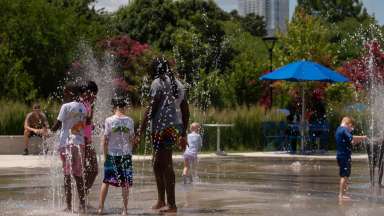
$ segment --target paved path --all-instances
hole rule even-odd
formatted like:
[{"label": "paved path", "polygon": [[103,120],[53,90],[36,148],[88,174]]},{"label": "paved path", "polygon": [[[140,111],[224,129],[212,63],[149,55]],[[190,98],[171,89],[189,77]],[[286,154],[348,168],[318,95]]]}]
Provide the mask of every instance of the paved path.
[{"label": "paved path", "polygon": [[[288,154],[284,152],[246,152],[244,153],[230,153],[226,156],[218,156],[213,153],[203,153],[198,156],[201,158],[206,158],[229,157],[244,157],[263,158],[279,160],[289,160],[293,161],[298,160],[317,160],[328,161],[335,160],[335,155],[294,155]],[[42,168],[49,167],[53,164],[61,162],[59,160],[55,160],[52,156],[45,156],[31,155],[27,156],[17,155],[0,155],[0,168]],[[367,161],[367,154],[354,154],[352,157],[353,161]],[[148,155],[135,155],[132,160],[150,160],[152,156]],[[182,159],[182,155],[178,154],[173,157],[178,160]]]}]

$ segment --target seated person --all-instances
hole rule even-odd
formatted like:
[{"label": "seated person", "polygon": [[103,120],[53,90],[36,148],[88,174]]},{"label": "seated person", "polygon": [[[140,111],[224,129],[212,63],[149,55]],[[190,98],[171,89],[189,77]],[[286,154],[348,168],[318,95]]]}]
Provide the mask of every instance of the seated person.
[{"label": "seated person", "polygon": [[291,153],[295,154],[297,149],[297,141],[300,140],[300,129],[299,125],[301,120],[301,99],[297,91],[293,90],[294,91],[290,91],[290,96],[291,94],[292,99],[288,105],[287,109],[289,110],[289,114],[287,117],[287,121],[289,126],[290,126],[287,131],[288,140],[290,145],[290,153]]},{"label": "seated person", "polygon": [[329,139],[328,128],[326,110],[325,104],[321,95],[318,91],[314,91],[314,94],[311,100],[309,109],[311,110],[311,114],[309,120],[310,127],[309,129],[310,141],[314,146],[319,145],[319,150],[323,153],[327,151],[328,137]]},{"label": "seated person", "polygon": [[43,138],[44,138],[48,135],[48,131],[49,125],[47,119],[45,115],[40,109],[40,105],[36,103],[35,103],[32,108],[32,112],[28,113],[25,119],[24,124],[24,139],[25,149],[23,155],[28,155],[29,153],[28,149],[29,141],[30,137],[35,136],[39,136]]}]

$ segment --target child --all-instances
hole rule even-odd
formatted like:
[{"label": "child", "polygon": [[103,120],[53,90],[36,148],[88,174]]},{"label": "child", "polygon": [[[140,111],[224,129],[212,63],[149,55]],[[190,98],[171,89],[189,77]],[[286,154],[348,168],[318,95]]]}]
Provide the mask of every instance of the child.
[{"label": "child", "polygon": [[[177,213],[175,193],[175,173],[173,167],[173,162],[172,157],[174,145],[178,144],[183,150],[187,144],[186,135],[186,130],[188,126],[189,115],[189,111],[187,99],[184,95],[179,95],[180,91],[179,86],[167,60],[162,57],[153,59],[150,74],[152,81],[150,92],[150,103],[146,110],[139,130],[137,134],[137,142],[139,142],[140,138],[147,130],[148,123],[151,123],[150,132],[152,137],[153,157],[153,169],[156,181],[157,191],[158,192],[157,201],[152,207],[153,210],[158,210],[162,213]],[[181,116],[178,118],[177,111],[180,107]],[[167,204],[165,201],[165,194],[167,197]],[[181,125],[178,119],[182,118]]]},{"label": "child", "polygon": [[71,175],[73,176],[76,182],[80,205],[79,206],[80,212],[85,212],[85,195],[83,173],[84,147],[84,136],[83,131],[85,123],[86,114],[86,110],[84,106],[81,102],[81,88],[75,84],[67,84],[64,89],[64,96],[65,102],[62,106],[56,122],[52,128],[52,132],[61,128],[59,139],[59,144],[58,151],[63,164],[64,182],[64,187],[67,207],[65,211],[72,211],[72,196]]},{"label": "child", "polygon": [[93,106],[96,99],[96,96],[98,92],[98,88],[95,82],[91,81],[84,82],[82,87],[85,92],[84,99],[83,103],[86,109],[87,113],[86,123],[84,128],[85,146],[85,156],[84,165],[85,171],[84,176],[86,193],[88,194],[89,190],[92,186],[97,176],[98,172],[98,168],[97,157],[95,149],[92,143],[92,130]]},{"label": "child", "polygon": [[351,171],[351,156],[352,152],[351,150],[352,146],[361,142],[367,138],[366,136],[352,136],[353,126],[354,123],[352,118],[348,117],[343,117],[341,124],[337,129],[335,134],[336,138],[337,152],[337,160],[339,168],[340,181],[339,198],[340,201],[346,200],[350,200],[350,197],[346,195],[348,184],[348,179],[350,175]]},{"label": "child", "polygon": [[126,115],[128,102],[125,98],[116,98],[111,101],[114,107],[114,115],[106,119],[105,122],[104,136],[102,140],[102,145],[105,159],[104,166],[104,179],[100,190],[98,214],[103,214],[105,200],[108,190],[109,185],[118,187],[122,187],[122,191],[124,208],[122,214],[127,216],[127,212],[129,189],[133,183],[132,154],[132,150],[134,143],[133,139],[134,137],[134,123],[132,119]]},{"label": "child", "polygon": [[199,133],[200,129],[200,124],[195,122],[191,124],[190,129],[191,133],[187,136],[188,145],[184,153],[184,165],[183,176],[184,184],[187,184],[189,178],[189,182],[192,183],[192,175],[190,172],[191,165],[193,169],[194,168],[197,160],[197,155],[199,150],[202,146],[202,141],[201,137]]}]

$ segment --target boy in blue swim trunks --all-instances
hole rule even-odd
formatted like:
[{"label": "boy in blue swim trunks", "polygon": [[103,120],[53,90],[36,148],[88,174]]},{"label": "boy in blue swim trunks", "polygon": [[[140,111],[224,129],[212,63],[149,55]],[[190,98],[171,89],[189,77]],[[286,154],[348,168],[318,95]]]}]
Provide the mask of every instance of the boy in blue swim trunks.
[{"label": "boy in blue swim trunks", "polygon": [[350,177],[351,169],[351,162],[352,146],[359,143],[363,141],[368,137],[364,136],[352,136],[353,126],[354,122],[352,118],[348,117],[343,117],[341,124],[337,129],[335,134],[337,151],[337,160],[339,168],[340,181],[339,198],[340,201],[346,200],[350,200],[350,197],[346,195],[348,184],[348,178]]}]

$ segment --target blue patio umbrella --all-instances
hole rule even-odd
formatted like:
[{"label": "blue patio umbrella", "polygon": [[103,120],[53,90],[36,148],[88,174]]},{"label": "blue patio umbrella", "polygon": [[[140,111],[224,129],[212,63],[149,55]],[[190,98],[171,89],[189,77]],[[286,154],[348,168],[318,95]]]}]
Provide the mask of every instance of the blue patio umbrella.
[{"label": "blue patio umbrella", "polygon": [[[280,68],[276,70],[264,75],[259,78],[260,80],[271,81],[283,80],[287,81],[298,82],[315,81],[335,83],[338,82],[347,82],[350,80],[342,75],[332,70],[317,63],[310,61],[300,60],[291,63]],[[305,102],[305,95],[304,88],[302,88],[302,101],[301,130],[301,146],[302,152],[304,149],[304,124]]]}]

